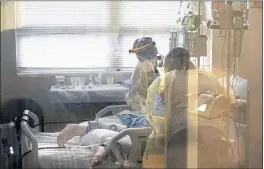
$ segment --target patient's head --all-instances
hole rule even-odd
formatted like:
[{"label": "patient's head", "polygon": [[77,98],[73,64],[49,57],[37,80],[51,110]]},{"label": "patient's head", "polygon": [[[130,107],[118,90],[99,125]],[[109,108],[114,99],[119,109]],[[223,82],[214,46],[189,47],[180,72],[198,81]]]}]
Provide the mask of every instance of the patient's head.
[{"label": "patient's head", "polygon": [[190,69],[195,69],[195,67],[191,61],[190,60],[189,52],[185,49],[180,47],[176,47],[171,50],[170,51],[165,58],[164,64],[165,72],[169,72],[174,70],[185,71],[189,70]]},{"label": "patient's head", "polygon": [[130,50],[128,51],[131,53],[135,53],[137,57],[140,62],[141,67],[144,72],[148,72],[153,70],[153,69],[156,65],[157,59],[157,55],[158,51],[155,43],[152,39],[151,37],[142,37],[144,38],[139,38],[134,41],[133,48]]}]

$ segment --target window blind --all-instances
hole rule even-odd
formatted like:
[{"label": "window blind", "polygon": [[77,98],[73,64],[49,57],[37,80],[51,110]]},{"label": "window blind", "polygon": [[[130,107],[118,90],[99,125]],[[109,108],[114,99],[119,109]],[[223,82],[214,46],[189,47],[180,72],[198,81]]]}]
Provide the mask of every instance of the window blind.
[{"label": "window blind", "polygon": [[57,69],[95,69],[118,68],[133,68],[137,62],[136,58],[133,54],[129,54],[128,51],[132,46],[135,39],[144,36],[150,36],[156,41],[159,52],[163,54],[167,53],[169,49],[169,34],[171,29],[175,28],[177,19],[179,15],[180,1],[19,1],[16,8],[17,24],[16,36],[17,42],[17,66],[19,72],[43,69],[50,71],[54,71]]},{"label": "window blind", "polygon": [[[177,18],[179,17],[180,1],[120,1],[117,6],[119,13],[118,18],[120,26],[119,30],[120,42],[120,46],[119,48],[120,54],[124,56],[127,55],[127,49],[131,48],[135,39],[146,36],[152,37],[155,42],[159,52],[164,55],[169,52],[169,37],[171,29],[177,27]],[[124,60],[123,65],[126,66],[133,62],[133,64],[137,62],[137,60],[133,60],[135,56],[131,55],[129,59]]]},{"label": "window blind", "polygon": [[109,67],[110,65],[112,38],[109,33],[105,33],[110,25],[111,21],[109,13],[108,2],[104,1],[20,1],[16,8],[18,25],[17,34],[17,62],[18,70],[22,71],[27,69],[50,68],[50,70],[58,68],[96,68]]}]

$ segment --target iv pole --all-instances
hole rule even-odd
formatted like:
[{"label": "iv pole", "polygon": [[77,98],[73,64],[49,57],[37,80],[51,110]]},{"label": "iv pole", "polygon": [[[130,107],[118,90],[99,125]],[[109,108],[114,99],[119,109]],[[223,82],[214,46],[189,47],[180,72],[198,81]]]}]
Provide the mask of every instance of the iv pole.
[{"label": "iv pole", "polygon": [[[200,5],[200,0],[198,3],[198,16],[201,16],[200,7],[201,3]],[[197,59],[197,65],[199,69],[200,67],[200,57],[202,56],[198,56]],[[200,25],[198,27],[198,35],[200,35],[200,30],[201,22]]]},{"label": "iv pole", "polygon": [[[230,95],[229,97],[230,90],[229,92],[230,88],[230,57],[231,59],[230,52],[231,36],[231,30],[232,29],[228,28],[227,32],[227,36],[228,40],[227,38],[228,41],[227,46],[228,44],[227,49],[227,71],[226,75],[227,73],[226,86],[227,88],[226,95],[228,99],[229,102],[230,100]],[[235,55],[234,57],[236,57]]]},{"label": "iv pole", "polygon": [[[229,102],[230,102],[230,90],[229,92],[230,88],[230,68],[231,64],[230,66],[231,55],[230,57],[231,53],[230,55],[231,51],[230,53],[231,49],[230,51],[231,39],[231,26],[233,26],[229,24],[227,31],[227,38],[228,42],[227,46],[228,44],[227,49],[227,71],[226,88],[227,86],[226,96]],[[231,6],[232,9],[232,1],[230,2],[226,1],[226,4]],[[235,47],[234,45],[233,47]],[[236,57],[235,55],[234,57]]]}]

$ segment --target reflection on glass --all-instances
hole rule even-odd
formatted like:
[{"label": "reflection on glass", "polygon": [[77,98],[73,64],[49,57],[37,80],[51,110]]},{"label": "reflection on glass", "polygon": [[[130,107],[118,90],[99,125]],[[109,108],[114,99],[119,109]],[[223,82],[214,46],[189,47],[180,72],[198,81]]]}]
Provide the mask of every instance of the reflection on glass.
[{"label": "reflection on glass", "polygon": [[111,54],[111,44],[110,37],[104,36],[69,35],[53,35],[25,37],[20,37],[18,43],[18,57],[21,61],[19,66],[25,67],[44,68],[97,68],[108,67],[109,63],[108,61]]},{"label": "reflection on glass", "polygon": [[71,84],[73,87],[77,87],[78,83],[78,78],[76,77],[71,77]]},{"label": "reflection on glass", "polygon": [[85,84],[85,77],[78,77],[78,86],[79,88],[83,88]]},{"label": "reflection on glass", "polygon": [[114,80],[113,76],[107,76],[107,83],[108,85],[112,85]]}]

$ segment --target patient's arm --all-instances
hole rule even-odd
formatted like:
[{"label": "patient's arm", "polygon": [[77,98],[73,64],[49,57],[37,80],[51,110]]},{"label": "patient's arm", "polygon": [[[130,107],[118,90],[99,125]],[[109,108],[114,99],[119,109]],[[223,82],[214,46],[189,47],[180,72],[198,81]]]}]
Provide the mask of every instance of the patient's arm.
[{"label": "patient's arm", "polygon": [[[103,145],[104,146],[99,146],[93,156],[92,161],[92,167],[99,165],[107,156],[111,156],[110,149],[109,150],[109,145],[110,141],[108,140],[107,139]],[[131,138],[127,136],[121,139],[117,142],[117,148],[123,158],[127,159],[127,155],[131,152],[131,148],[132,144],[130,139]],[[111,138],[110,139],[111,141]]]},{"label": "patient's arm", "polygon": [[93,167],[98,165],[107,157],[108,153],[107,148],[103,146],[99,146],[93,156],[91,163],[92,163],[91,166]]}]

